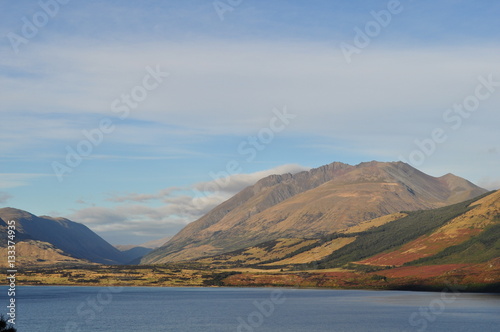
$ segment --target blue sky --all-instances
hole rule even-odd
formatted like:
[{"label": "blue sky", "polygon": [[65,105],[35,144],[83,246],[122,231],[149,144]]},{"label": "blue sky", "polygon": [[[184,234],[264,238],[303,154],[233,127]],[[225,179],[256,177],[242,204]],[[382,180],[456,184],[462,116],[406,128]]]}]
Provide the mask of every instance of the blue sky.
[{"label": "blue sky", "polygon": [[[63,216],[85,224],[114,244],[138,243],[171,235],[244,187],[269,174],[299,171],[337,161],[353,164],[368,160],[393,161],[403,159],[435,177],[451,172],[490,189],[500,188],[500,130],[500,59],[500,4],[496,1],[247,1],[44,1],[45,12],[38,1],[0,2],[0,47],[0,206],[12,206],[40,215]],[[81,147],[78,165],[67,166],[67,153]],[[366,45],[356,44],[357,30],[365,34]],[[60,179],[53,165],[68,167]],[[345,45],[358,49],[346,56]],[[94,133],[95,145],[83,132]],[[230,179],[213,180],[230,174]]]}]

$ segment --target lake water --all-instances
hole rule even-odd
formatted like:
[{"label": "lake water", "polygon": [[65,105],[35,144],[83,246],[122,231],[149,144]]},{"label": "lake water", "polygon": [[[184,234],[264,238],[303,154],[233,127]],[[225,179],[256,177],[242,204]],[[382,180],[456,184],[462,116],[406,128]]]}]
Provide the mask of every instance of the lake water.
[{"label": "lake water", "polygon": [[[118,331],[188,331],[213,332],[235,331],[239,332],[266,331],[278,332],[355,331],[480,331],[500,331],[500,296],[489,294],[407,292],[401,291],[321,290],[306,290],[255,288],[152,288],[136,287],[118,288],[96,287],[39,287],[23,286],[18,288],[16,296],[17,310],[16,326],[19,332]],[[2,295],[2,313],[6,311],[7,287],[0,287]]]}]

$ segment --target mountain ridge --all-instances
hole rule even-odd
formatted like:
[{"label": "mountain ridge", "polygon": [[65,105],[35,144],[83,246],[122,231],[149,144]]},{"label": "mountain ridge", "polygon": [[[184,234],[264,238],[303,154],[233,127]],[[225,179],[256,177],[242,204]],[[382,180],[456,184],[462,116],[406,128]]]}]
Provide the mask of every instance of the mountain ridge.
[{"label": "mountain ridge", "polygon": [[65,218],[57,218],[46,216],[36,216],[26,211],[13,208],[8,207],[4,208],[0,208],[0,218],[5,222],[5,220],[16,220],[16,240],[35,241],[52,245],[54,250],[61,250],[61,255],[68,256],[81,260],[85,260],[96,263],[107,264],[111,264],[126,263],[126,258],[122,253],[84,225]]}]

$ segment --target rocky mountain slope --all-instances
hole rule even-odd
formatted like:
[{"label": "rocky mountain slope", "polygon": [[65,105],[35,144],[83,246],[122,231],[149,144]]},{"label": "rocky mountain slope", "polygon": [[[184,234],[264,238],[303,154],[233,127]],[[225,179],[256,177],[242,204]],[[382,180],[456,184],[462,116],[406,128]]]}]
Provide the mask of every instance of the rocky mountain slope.
[{"label": "rocky mountain slope", "polygon": [[440,177],[429,176],[402,162],[385,163],[381,162],[368,162],[354,166],[337,162],[325,166],[296,174],[272,175],[245,189],[186,227],[163,246],[146,255],[141,262],[145,264],[154,264],[196,259],[207,256],[211,256],[249,247],[268,241],[295,238],[318,238],[342,229],[355,226],[368,220],[398,212],[438,208],[478,196],[487,192],[464,179],[450,174]]}]

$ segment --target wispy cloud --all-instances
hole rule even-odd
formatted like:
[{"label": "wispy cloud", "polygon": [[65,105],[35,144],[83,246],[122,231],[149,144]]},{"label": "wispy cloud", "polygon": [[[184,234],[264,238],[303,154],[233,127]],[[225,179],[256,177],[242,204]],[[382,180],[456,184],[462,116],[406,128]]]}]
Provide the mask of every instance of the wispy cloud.
[{"label": "wispy cloud", "polygon": [[303,171],[307,171],[311,168],[300,165],[294,164],[287,164],[289,165],[284,165],[268,170],[247,174],[236,174],[221,178],[215,179],[211,181],[198,183],[192,186],[193,188],[201,192],[212,191],[216,193],[220,192],[226,195],[233,195],[246,187],[254,184],[259,180],[267,176],[275,174],[282,174],[289,173],[294,174]]},{"label": "wispy cloud", "polygon": [[479,180],[478,184],[479,186],[489,190],[499,190],[500,188],[500,178],[493,178],[487,177]]},{"label": "wispy cloud", "polygon": [[54,176],[50,174],[36,174],[14,173],[0,173],[0,189],[14,188],[19,187],[30,185],[34,180],[43,177]]},{"label": "wispy cloud", "polygon": [[[73,220],[84,223],[95,231],[100,232],[110,232],[114,231],[153,236],[160,234],[174,235],[165,233],[168,229],[180,230],[179,228],[199,218],[221,203],[246,187],[254,184],[261,179],[272,174],[296,173],[310,168],[299,165],[283,165],[268,170],[247,174],[237,174],[223,179],[219,179],[209,182],[197,183],[186,188],[176,187],[167,188],[152,194],[129,193],[124,195],[114,195],[106,200],[120,205],[113,207],[92,207],[76,210],[68,217]],[[196,194],[194,189],[203,190],[203,188],[216,188],[216,190],[209,192],[204,191],[203,195]],[[145,204],[152,201],[159,201],[162,205],[156,208]]]},{"label": "wispy cloud", "polygon": [[152,238],[165,236],[174,234],[187,224],[185,216],[177,216],[172,213],[177,212],[176,206],[167,206],[156,208],[143,205],[122,205],[113,208],[101,207],[89,207],[75,211],[67,217],[71,219],[83,223],[98,233],[111,233],[123,235],[125,234]]},{"label": "wispy cloud", "polygon": [[178,187],[167,188],[162,190],[157,193],[151,194],[130,193],[123,195],[113,195],[106,200],[110,202],[120,203],[127,202],[144,202],[152,200],[159,200],[164,199],[169,196],[176,191],[181,191],[186,189]]},{"label": "wispy cloud", "polygon": [[13,196],[9,194],[4,192],[0,192],[0,204],[2,204],[6,203],[9,199],[13,198]]},{"label": "wispy cloud", "polygon": [[[2,110],[7,129],[0,133],[2,151],[11,152],[24,148],[42,148],[44,152],[63,153],[65,144],[83,139],[81,130],[95,128],[100,118],[114,115],[111,111],[111,102],[131,89],[141,78],[145,66],[158,63],[172,74],[167,83],[151,95],[140,108],[131,112],[129,122],[120,123],[114,133],[105,139],[108,144],[129,144],[128,154],[142,156],[138,152],[146,146],[161,146],[160,142],[169,142],[172,153],[161,158],[174,158],[185,153],[192,155],[201,151],[186,149],[186,143],[209,136],[236,135],[251,135],[269,119],[270,111],[277,103],[289,105],[290,110],[301,117],[287,131],[287,135],[311,135],[342,140],[355,150],[357,145],[371,149],[382,145],[396,157],[414,138],[442,122],[440,117],[444,110],[468,94],[478,76],[493,73],[500,78],[500,65],[495,56],[500,50],[491,46],[455,46],[412,49],[373,49],[368,57],[350,66],[344,66],[341,54],[336,54],[329,44],[305,41],[272,43],[266,41],[234,43],[214,40],[195,43],[155,42],[130,45],[123,43],[88,45],[89,41],[75,40],[62,44],[31,45],[33,52],[22,53],[20,63],[34,63],[34,65],[15,67],[19,74],[0,75]],[[500,102],[497,96],[483,105],[481,111],[488,114],[490,124],[500,122],[500,114],[494,111]],[[0,65],[12,68],[14,64],[0,59]],[[483,127],[477,132],[496,131],[493,127]],[[482,135],[470,135],[469,140],[479,140]],[[25,91],[30,91],[30,98],[25,98]],[[201,62],[197,54],[204,54]]]},{"label": "wispy cloud", "polygon": [[294,164],[283,165],[267,170],[246,174],[235,174],[228,176],[214,179],[211,181],[196,183],[192,185],[184,187],[171,187],[163,189],[156,193],[151,194],[141,193],[114,194],[105,200],[112,202],[118,203],[129,202],[145,202],[155,200],[162,200],[170,203],[172,199],[176,200],[178,198],[176,193],[185,193],[196,194],[196,192],[203,192],[210,195],[222,193],[224,197],[235,194],[245,188],[254,184],[259,180],[267,176],[274,174],[296,173],[309,170],[311,168],[300,165]]}]

